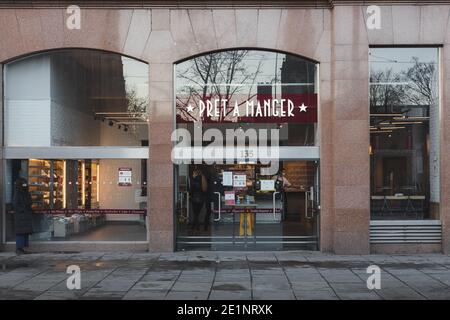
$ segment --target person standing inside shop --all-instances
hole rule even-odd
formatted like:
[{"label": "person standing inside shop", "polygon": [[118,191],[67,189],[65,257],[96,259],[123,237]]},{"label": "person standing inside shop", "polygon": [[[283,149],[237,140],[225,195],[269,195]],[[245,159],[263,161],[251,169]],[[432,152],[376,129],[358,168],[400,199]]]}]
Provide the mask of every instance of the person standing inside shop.
[{"label": "person standing inside shop", "polygon": [[202,171],[195,165],[190,181],[190,190],[191,200],[193,208],[193,214],[192,231],[198,231],[200,227],[199,223],[199,219],[201,211],[205,203],[207,194],[207,189],[208,187],[206,178]]},{"label": "person standing inside shop", "polygon": [[281,169],[283,170],[279,171],[275,179],[275,182],[276,190],[280,192],[281,194],[283,205],[283,212],[285,216],[287,213],[287,208],[288,204],[287,203],[287,199],[286,188],[288,188],[292,186],[292,185],[288,180],[286,177],[286,173],[285,169]]},{"label": "person standing inside shop", "polygon": [[29,246],[29,235],[33,233],[32,225],[32,221],[31,196],[28,189],[28,185],[27,181],[23,178],[18,178],[15,183],[15,186],[13,199],[14,219],[15,223],[16,243],[16,254],[22,254],[27,252],[23,249]]}]

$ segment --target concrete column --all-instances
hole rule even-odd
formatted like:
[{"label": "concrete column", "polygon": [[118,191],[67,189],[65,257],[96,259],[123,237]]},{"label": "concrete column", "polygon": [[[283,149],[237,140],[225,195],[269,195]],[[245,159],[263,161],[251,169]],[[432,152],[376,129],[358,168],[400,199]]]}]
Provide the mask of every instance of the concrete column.
[{"label": "concrete column", "polygon": [[441,70],[441,85],[442,89],[440,117],[441,117],[441,138],[440,145],[441,149],[440,156],[440,219],[442,223],[442,249],[443,253],[448,254],[450,253],[450,200],[447,195],[450,189],[450,112],[446,109],[450,101],[450,87],[444,84],[450,80],[450,76],[447,71],[450,70],[450,50],[448,47],[450,43],[447,43],[442,49]]},{"label": "concrete column", "polygon": [[333,251],[337,254],[368,254],[370,250],[369,236],[370,214],[370,187],[369,130],[368,67],[368,45],[362,12],[359,6],[353,7],[337,7],[333,9],[333,40],[334,60],[332,64],[334,79],[332,78],[334,97],[332,120],[333,149],[332,153],[334,169],[334,227]]},{"label": "concrete column", "polygon": [[173,103],[173,64],[169,63],[149,63],[149,82],[150,101],[149,110],[149,146],[150,150],[148,174],[148,192],[149,206],[148,204],[150,242],[149,247],[150,251],[157,252],[174,251],[174,227],[173,164],[171,160],[171,156],[172,144],[170,139],[174,124]]},{"label": "concrete column", "polygon": [[6,237],[4,228],[5,228],[6,211],[5,208],[4,197],[5,193],[4,188],[5,184],[4,183],[4,170],[3,149],[3,64],[0,64],[0,123],[0,139],[1,143],[0,154],[0,186],[2,186],[0,189],[1,190],[0,195],[0,213],[1,211],[0,218],[0,248],[5,242],[5,237]]}]

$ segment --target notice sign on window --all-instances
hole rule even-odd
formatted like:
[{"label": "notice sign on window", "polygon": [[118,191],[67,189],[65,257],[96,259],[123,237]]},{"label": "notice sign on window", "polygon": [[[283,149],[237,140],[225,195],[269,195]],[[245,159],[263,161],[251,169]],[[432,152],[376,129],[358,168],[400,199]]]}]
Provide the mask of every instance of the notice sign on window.
[{"label": "notice sign on window", "polygon": [[225,186],[233,186],[233,172],[229,171],[224,171],[223,174],[223,178],[222,185]]},{"label": "notice sign on window", "polygon": [[275,191],[275,181],[273,180],[260,180],[260,187],[261,191]]},{"label": "notice sign on window", "polygon": [[233,191],[225,191],[225,205],[235,205],[235,192]]},{"label": "notice sign on window", "polygon": [[121,186],[132,186],[132,168],[128,167],[119,167],[118,172],[119,172],[118,181],[118,185]]},{"label": "notice sign on window", "polygon": [[242,188],[246,187],[246,175],[238,174],[234,175],[233,176],[233,187]]}]

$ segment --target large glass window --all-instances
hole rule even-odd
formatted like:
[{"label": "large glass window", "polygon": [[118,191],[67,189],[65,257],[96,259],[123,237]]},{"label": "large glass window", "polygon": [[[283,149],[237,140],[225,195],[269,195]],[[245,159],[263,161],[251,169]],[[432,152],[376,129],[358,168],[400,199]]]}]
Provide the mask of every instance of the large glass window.
[{"label": "large glass window", "polygon": [[[193,130],[194,123],[201,123],[204,130],[211,128],[220,129],[224,135],[226,129],[279,129],[279,145],[306,146],[312,146],[318,144],[317,129],[317,108],[316,63],[297,56],[276,52],[253,50],[232,50],[206,54],[180,63],[176,65],[176,111],[177,127]],[[279,116],[284,108],[285,112],[288,99],[294,107],[292,116]],[[302,111],[298,108],[302,104],[307,107]],[[208,114],[208,102],[212,106]],[[273,108],[270,113],[267,103]],[[259,104],[263,108],[256,108]]]},{"label": "large glass window", "polygon": [[143,163],[140,159],[46,159],[7,159],[6,164],[5,190],[6,198],[6,231],[7,241],[14,241],[15,237],[14,226],[14,209],[13,205],[14,183],[19,177],[27,180],[32,202],[31,206],[33,211],[33,233],[30,240],[42,241],[146,241],[146,219],[147,207],[146,178],[142,179]]},{"label": "large glass window", "polygon": [[4,169],[4,182],[6,241],[15,240],[14,184],[21,178],[26,180],[32,203],[33,221],[32,241],[146,241],[148,129],[147,113],[148,97],[148,64],[116,54],[95,50],[72,49],[41,53],[10,62],[4,66]]},{"label": "large glass window", "polygon": [[147,113],[148,97],[148,64],[116,54],[91,50],[72,49],[34,55],[6,64],[4,70],[5,81],[4,98],[4,132],[5,146],[141,146],[141,141],[148,139]]},{"label": "large glass window", "polygon": [[439,81],[438,48],[370,48],[370,143],[371,175],[371,219],[439,219],[439,95]]}]

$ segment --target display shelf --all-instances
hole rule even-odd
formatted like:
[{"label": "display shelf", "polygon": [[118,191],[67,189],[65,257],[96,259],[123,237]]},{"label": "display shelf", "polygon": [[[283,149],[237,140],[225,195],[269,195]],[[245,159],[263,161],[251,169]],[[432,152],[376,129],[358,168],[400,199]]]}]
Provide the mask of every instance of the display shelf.
[{"label": "display shelf", "polygon": [[64,172],[64,161],[58,160],[46,160],[30,159],[28,163],[28,179],[30,191],[32,198],[32,209],[57,209],[62,208],[63,191],[61,186],[64,180],[63,174]]}]

